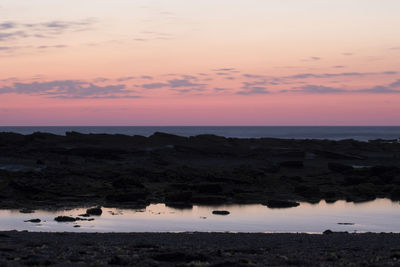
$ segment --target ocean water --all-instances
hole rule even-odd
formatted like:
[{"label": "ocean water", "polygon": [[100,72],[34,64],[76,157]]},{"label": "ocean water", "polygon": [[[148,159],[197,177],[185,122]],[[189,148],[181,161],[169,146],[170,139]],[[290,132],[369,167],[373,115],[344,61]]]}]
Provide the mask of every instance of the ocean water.
[{"label": "ocean water", "polygon": [[226,137],[245,138],[257,138],[266,137],[296,139],[325,139],[334,140],[353,139],[363,141],[378,139],[400,139],[400,126],[359,126],[355,127],[351,126],[259,126],[186,126],[74,126],[42,127],[32,127],[28,126],[18,127],[0,127],[0,132],[14,132],[24,134],[31,134],[35,132],[44,132],[63,135],[68,131],[74,131],[84,133],[98,133],[115,134],[136,135],[149,136],[156,132],[163,132],[187,137],[202,134],[212,134]]},{"label": "ocean water", "polygon": [[[72,223],[59,223],[53,220],[57,216],[76,216],[86,212],[85,208],[66,210],[50,211],[38,210],[30,214],[21,213],[17,210],[0,210],[0,230],[20,230],[54,232],[189,232],[195,231],[210,232],[280,232],[293,233],[297,232],[320,233],[328,229],[335,231],[362,232],[400,232],[399,219],[400,221],[399,202],[393,202],[387,199],[379,199],[372,201],[358,204],[341,201],[330,203],[322,201],[317,204],[301,203],[298,207],[286,209],[272,209],[262,205],[235,205],[213,206],[195,206],[191,209],[176,209],[168,207],[163,204],[153,204],[142,210],[107,208],[103,208],[103,214],[99,217],[93,215],[94,221],[79,221]],[[212,214],[213,210],[228,210],[230,214],[226,216]],[[36,218],[41,219],[40,223],[24,222]],[[77,225],[81,227],[73,227]]]}]

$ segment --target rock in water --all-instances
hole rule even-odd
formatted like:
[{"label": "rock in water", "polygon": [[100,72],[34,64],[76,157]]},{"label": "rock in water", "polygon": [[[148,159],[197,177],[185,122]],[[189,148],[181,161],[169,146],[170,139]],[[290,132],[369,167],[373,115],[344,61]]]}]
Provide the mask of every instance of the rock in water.
[{"label": "rock in water", "polygon": [[22,213],[34,213],[34,210],[26,208],[21,209],[19,212]]},{"label": "rock in water", "polygon": [[229,211],[221,210],[216,210],[212,212],[214,215],[228,215],[231,213]]},{"label": "rock in water", "polygon": [[266,201],[265,205],[270,208],[287,208],[296,207],[300,205],[298,202],[289,201],[281,200],[270,200]]},{"label": "rock in water", "polygon": [[102,209],[99,207],[95,207],[97,208],[93,208],[87,209],[86,214],[91,215],[100,216],[102,213]]},{"label": "rock in water", "polygon": [[41,221],[40,219],[32,219],[24,221],[25,222],[38,223],[42,222]]},{"label": "rock in water", "polygon": [[72,217],[66,216],[59,216],[54,219],[54,220],[58,222],[75,222],[76,220],[77,219]]}]

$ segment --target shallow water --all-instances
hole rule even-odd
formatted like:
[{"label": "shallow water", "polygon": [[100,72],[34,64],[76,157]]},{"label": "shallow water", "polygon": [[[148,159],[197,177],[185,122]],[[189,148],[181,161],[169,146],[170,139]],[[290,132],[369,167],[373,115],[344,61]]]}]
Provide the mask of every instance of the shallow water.
[{"label": "shallow water", "polygon": [[158,131],[183,136],[192,136],[202,134],[213,134],[226,137],[247,138],[255,138],[266,137],[296,139],[328,139],[332,140],[351,139],[366,141],[374,139],[396,139],[400,138],[400,127],[396,126],[101,126],[77,126],[41,127],[37,126],[33,127],[28,126],[16,127],[10,127],[0,126],[0,132],[14,132],[24,134],[31,134],[37,131],[63,135],[68,131],[75,131],[83,133],[101,133],[114,134],[137,135],[149,136]]},{"label": "shallow water", "polygon": [[[302,203],[297,208],[281,209],[271,209],[262,205],[246,205],[204,206],[195,206],[191,209],[181,210],[167,207],[163,204],[156,204],[148,206],[145,210],[138,210],[103,208],[103,214],[99,217],[93,215],[94,221],[80,221],[72,223],[59,223],[54,221],[55,217],[60,215],[75,216],[85,213],[86,209],[77,209],[57,211],[38,211],[28,214],[21,213],[17,210],[0,210],[0,230],[20,230],[56,232],[60,231],[77,232],[179,232],[192,231],[215,232],[299,232],[320,233],[327,229],[338,231],[361,232],[400,232],[400,204],[386,199],[379,199],[374,201],[356,204],[343,201],[338,201],[332,204],[328,204],[323,201],[317,204]],[[212,214],[212,210],[227,210],[231,213],[226,216]],[[38,218],[43,221],[38,224],[23,221]],[[81,227],[75,228],[75,224]]]}]

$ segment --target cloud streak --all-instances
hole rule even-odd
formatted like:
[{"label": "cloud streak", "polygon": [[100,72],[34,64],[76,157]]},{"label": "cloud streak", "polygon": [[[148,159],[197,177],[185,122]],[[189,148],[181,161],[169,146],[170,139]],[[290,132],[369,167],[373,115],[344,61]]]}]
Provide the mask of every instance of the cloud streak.
[{"label": "cloud streak", "polygon": [[266,87],[258,86],[253,86],[255,87],[251,87],[246,90],[242,90],[237,92],[238,95],[261,95],[270,94]]},{"label": "cloud streak", "polygon": [[36,95],[54,98],[69,98],[73,99],[96,98],[136,98],[140,97],[132,94],[135,92],[126,89],[126,85],[121,84],[100,86],[90,82],[75,80],[55,80],[57,81],[24,83],[16,82],[9,86],[0,87],[0,94],[8,94],[12,93],[17,94]]},{"label": "cloud streak", "polygon": [[291,93],[314,94],[363,94],[367,93],[372,94],[396,94],[400,93],[400,90],[395,89],[390,85],[388,86],[378,85],[371,88],[352,90],[344,88],[338,88],[326,86],[318,85],[304,85],[306,86],[297,87],[287,90],[282,90],[278,93]]},{"label": "cloud streak", "polygon": [[349,77],[362,77],[380,75],[393,75],[398,74],[398,72],[392,71],[387,71],[383,72],[368,72],[370,73],[364,72],[366,73],[360,72],[352,72],[332,73],[325,73],[321,74],[307,73],[303,73],[289,76],[281,77],[284,79],[303,79],[314,78],[321,79],[328,78]]},{"label": "cloud streak", "polygon": [[180,92],[185,93],[196,90],[199,91],[204,90],[207,85],[207,84],[202,83],[198,83],[192,80],[194,80],[198,79],[194,76],[191,76],[185,75],[186,78],[179,79],[179,78],[166,81],[167,82],[159,82],[143,84],[140,87],[144,89],[153,89],[166,88],[175,89]]},{"label": "cloud streak", "polygon": [[72,21],[50,21],[38,23],[21,23],[12,21],[4,22],[0,23],[0,42],[19,41],[17,40],[28,38],[37,38],[41,39],[48,38],[53,38],[60,35],[68,32],[72,32],[85,31],[91,29],[95,22],[93,19],[84,19],[86,20]]},{"label": "cloud streak", "polygon": [[298,87],[288,90],[282,90],[279,92],[284,93],[296,93],[315,94],[328,94],[343,93],[348,92],[347,90],[339,88],[330,87],[318,85],[304,85],[306,86]]}]

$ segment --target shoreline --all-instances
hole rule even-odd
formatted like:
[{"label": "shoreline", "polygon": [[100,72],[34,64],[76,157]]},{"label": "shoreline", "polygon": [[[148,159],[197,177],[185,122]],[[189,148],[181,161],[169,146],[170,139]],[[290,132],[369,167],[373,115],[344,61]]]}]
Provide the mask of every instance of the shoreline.
[{"label": "shoreline", "polygon": [[116,233],[41,233],[8,231],[0,233],[0,266],[48,265],[73,266],[95,265],[100,266],[104,265],[169,266],[264,266],[268,265],[279,266],[293,265],[300,266],[387,266],[399,264],[400,256],[400,234],[374,234],[370,233],[360,234],[337,233],[323,234],[251,234],[241,233],[237,234],[227,233]]}]

